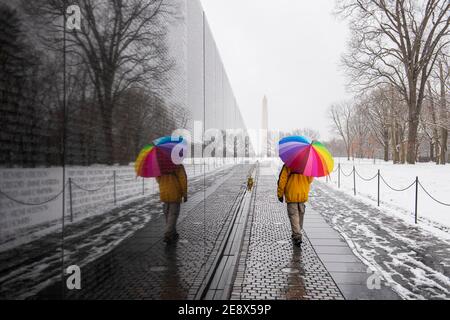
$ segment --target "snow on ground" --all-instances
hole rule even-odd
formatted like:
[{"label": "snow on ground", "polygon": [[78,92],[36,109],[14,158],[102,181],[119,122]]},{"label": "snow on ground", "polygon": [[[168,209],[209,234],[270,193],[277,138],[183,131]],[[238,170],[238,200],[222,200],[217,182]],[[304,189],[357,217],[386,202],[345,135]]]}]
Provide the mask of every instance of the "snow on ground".
[{"label": "snow on ground", "polygon": [[[400,165],[378,160],[358,159],[354,161],[338,158],[335,162],[335,170],[341,163],[341,190],[353,196],[353,176],[344,176],[350,174],[354,165],[357,173],[362,177],[356,176],[356,187],[358,198],[372,204],[377,205],[377,178],[370,181],[365,181],[360,178],[371,179],[376,175],[378,168],[385,181],[380,178],[380,207],[389,213],[402,218],[409,223],[414,223],[415,199],[415,185],[403,192],[393,191],[385,183],[396,189],[404,189],[413,183],[417,176],[421,184],[433,197],[442,202],[450,204],[450,165],[437,165],[433,163],[418,163],[414,165],[404,164]],[[419,186],[418,199],[418,212],[419,224],[430,231],[443,235],[439,230],[450,232],[450,207],[438,203],[429,197]],[[336,170],[331,176],[331,185],[337,189],[338,174]],[[327,180],[323,177],[322,182]]]},{"label": "snow on ground", "polygon": [[380,273],[390,286],[404,299],[450,299],[450,240],[430,233],[421,226],[408,223],[402,218],[388,213],[384,209],[365,202],[354,196],[341,191],[324,182],[315,182],[312,187],[310,205],[324,216],[328,223],[342,235],[352,250],[366,265]]}]

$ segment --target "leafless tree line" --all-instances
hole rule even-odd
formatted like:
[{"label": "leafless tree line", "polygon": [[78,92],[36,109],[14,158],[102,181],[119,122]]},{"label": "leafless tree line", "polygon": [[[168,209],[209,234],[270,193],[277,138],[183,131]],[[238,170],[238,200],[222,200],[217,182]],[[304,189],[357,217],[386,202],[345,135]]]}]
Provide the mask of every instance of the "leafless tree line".
[{"label": "leafless tree line", "polygon": [[[333,105],[329,108],[329,115],[332,121],[334,132],[340,137],[340,141],[334,141],[329,144],[336,146],[342,144],[344,152],[348,159],[352,157],[367,158],[381,157],[386,161],[391,160],[395,163],[407,163],[408,127],[408,106],[402,95],[391,85],[385,84],[373,89],[366,94],[361,95],[352,100]],[[437,69],[427,81],[427,90],[424,100],[424,107],[420,114],[415,153],[418,160],[424,159],[434,161],[438,164],[445,164],[448,160],[447,152],[449,123],[448,86],[449,74],[444,61],[439,61]]]},{"label": "leafless tree line", "polygon": [[320,134],[318,131],[311,128],[300,128],[287,131],[267,131],[267,146],[265,151],[267,156],[272,157],[277,157],[278,155],[277,149],[279,141],[284,137],[293,136],[304,136],[310,139],[315,140],[320,140]]},{"label": "leafless tree line", "polygon": [[[169,106],[165,98],[169,93],[168,78],[174,67],[174,62],[168,51],[167,43],[168,25],[177,22],[178,9],[174,1],[154,0],[63,0],[5,1],[0,1],[0,69],[0,76],[2,124],[0,129],[2,137],[2,163],[8,165],[59,165],[64,123],[66,126],[67,162],[77,164],[128,162],[132,161],[143,144],[160,135],[170,133],[177,125],[171,112],[176,106]],[[77,5],[81,12],[81,28],[68,30],[65,23],[67,5]],[[21,135],[23,141],[16,141],[11,137]]]},{"label": "leafless tree line", "polygon": [[[344,141],[348,158],[355,149],[354,130],[358,132],[357,138],[361,140],[368,134],[366,144],[374,142],[384,147],[384,159],[388,158],[389,142],[392,147],[394,161],[405,161],[412,164],[417,162],[421,135],[425,134],[427,140],[431,140],[434,147],[433,158],[439,150],[439,162],[444,162],[447,145],[448,119],[448,69],[450,9],[450,2],[446,0],[337,0],[337,15],[347,20],[352,31],[347,53],[343,57],[343,65],[350,79],[350,85],[360,98],[354,102],[332,107],[330,114],[337,131]],[[365,133],[353,127],[360,125],[353,120],[361,116],[361,121],[368,121]],[[368,105],[376,105],[368,109]]]}]

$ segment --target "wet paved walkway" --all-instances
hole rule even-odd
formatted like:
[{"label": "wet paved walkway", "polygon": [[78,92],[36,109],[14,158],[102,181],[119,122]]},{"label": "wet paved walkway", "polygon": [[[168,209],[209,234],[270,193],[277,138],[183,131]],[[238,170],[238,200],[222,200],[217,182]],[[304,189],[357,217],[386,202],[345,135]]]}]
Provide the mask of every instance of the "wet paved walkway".
[{"label": "wet paved walkway", "polygon": [[[82,283],[82,290],[62,291],[63,287],[59,281],[41,291],[33,298],[44,299],[53,298],[80,299],[193,299],[212,264],[213,259],[223,238],[224,229],[229,223],[229,212],[233,204],[239,187],[244,181],[250,165],[239,165],[227,169],[221,174],[213,175],[204,182],[200,180],[195,188],[191,189],[189,202],[183,205],[178,224],[180,239],[176,246],[166,246],[163,240],[164,216],[160,213],[144,226],[119,244],[113,249],[99,258],[81,267]],[[211,183],[206,188],[202,188],[203,183]]]},{"label": "wet paved walkway", "polygon": [[240,299],[343,299],[341,292],[317,254],[309,239],[305,236],[301,249],[292,245],[289,220],[286,211],[285,204],[281,204],[276,197],[276,178],[270,168],[261,166],[258,180],[254,205],[250,213],[238,270],[231,298]]},{"label": "wet paved walkway", "polygon": [[353,300],[357,299],[372,300],[396,300],[400,298],[387,284],[377,273],[362,262],[352,251],[343,237],[328,224],[322,216],[314,210],[310,206],[305,217],[304,228],[309,240],[318,256],[346,299]]},{"label": "wet paved walkway", "polygon": [[[324,218],[308,204],[304,224],[304,242],[300,249],[292,245],[290,238],[290,226],[285,203],[281,204],[276,197],[276,188],[277,178],[272,168],[268,167],[261,167],[254,206],[254,210],[251,214],[237,277],[234,286],[232,299],[381,299],[399,299],[398,295],[384,282],[377,279],[378,275],[371,271],[353,252],[345,240]],[[313,194],[313,199],[317,202],[317,194]]]}]

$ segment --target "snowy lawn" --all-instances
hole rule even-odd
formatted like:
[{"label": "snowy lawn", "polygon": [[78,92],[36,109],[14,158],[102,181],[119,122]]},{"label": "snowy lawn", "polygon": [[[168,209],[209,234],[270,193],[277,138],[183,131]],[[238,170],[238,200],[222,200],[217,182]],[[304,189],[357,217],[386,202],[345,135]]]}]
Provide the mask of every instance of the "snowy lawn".
[{"label": "snowy lawn", "polygon": [[[356,185],[357,195],[377,206],[377,177],[370,181],[365,181],[361,178],[370,179],[376,176],[378,168],[384,180],[380,178],[380,208],[385,207],[388,212],[403,218],[409,222],[414,222],[415,200],[415,186],[414,182],[417,176],[421,184],[433,197],[442,202],[450,204],[450,165],[437,165],[433,163],[418,163],[414,165],[395,165],[391,162],[385,162],[381,160],[376,161],[365,159],[357,159],[353,162],[338,157],[335,161],[335,170],[341,163],[341,190],[353,195],[353,175],[350,174],[354,165],[359,176],[356,174]],[[418,194],[418,212],[419,224],[423,224],[427,227],[437,228],[446,231],[450,231],[450,207],[438,203],[428,196],[419,185]],[[333,186],[337,189],[338,174],[336,170],[331,176]],[[395,191],[389,188],[386,183],[395,189],[403,189],[413,184],[407,191]],[[327,181],[324,177],[320,179]]]}]

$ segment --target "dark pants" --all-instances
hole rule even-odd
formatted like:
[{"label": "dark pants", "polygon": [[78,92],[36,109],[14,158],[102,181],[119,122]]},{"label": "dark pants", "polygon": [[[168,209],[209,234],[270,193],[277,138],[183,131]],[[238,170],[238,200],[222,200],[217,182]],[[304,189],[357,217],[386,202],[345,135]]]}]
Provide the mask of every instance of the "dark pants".
[{"label": "dark pants", "polygon": [[171,238],[175,236],[176,234],[176,227],[177,221],[180,211],[180,203],[164,203],[163,208],[166,222],[165,237],[167,238]]},{"label": "dark pants", "polygon": [[287,206],[288,215],[290,220],[292,231],[292,238],[296,240],[301,240],[302,236],[301,232],[303,228],[303,223],[305,211],[305,204],[303,203],[288,203]]}]

